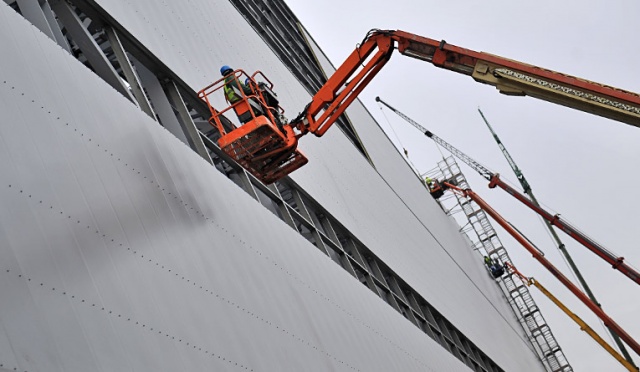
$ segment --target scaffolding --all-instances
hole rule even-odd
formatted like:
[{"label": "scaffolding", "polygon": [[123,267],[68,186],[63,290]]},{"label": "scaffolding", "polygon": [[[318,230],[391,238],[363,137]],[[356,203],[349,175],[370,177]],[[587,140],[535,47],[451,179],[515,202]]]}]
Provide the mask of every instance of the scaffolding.
[{"label": "scaffolding", "polygon": [[[544,318],[530,293],[526,284],[516,275],[508,271],[497,282],[521,326],[547,371],[554,372],[564,372],[573,371]],[[502,265],[512,262],[506,249],[502,244],[486,213],[472,199],[456,194],[449,193],[438,200],[443,210],[451,216],[461,212],[465,215],[465,221],[461,230],[468,236],[481,256],[497,257]],[[437,180],[450,179],[455,180],[460,188],[469,188],[467,181],[452,155],[437,163],[437,167],[423,175]]]}]

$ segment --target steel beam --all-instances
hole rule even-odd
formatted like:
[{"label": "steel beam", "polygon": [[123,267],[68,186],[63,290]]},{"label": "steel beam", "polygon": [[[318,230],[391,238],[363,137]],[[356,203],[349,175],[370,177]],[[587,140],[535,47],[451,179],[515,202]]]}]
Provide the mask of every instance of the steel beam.
[{"label": "steel beam", "polygon": [[188,144],[191,148],[209,163],[214,164],[201,138],[181,95],[177,87],[173,81],[169,81],[164,84],[167,94],[174,108],[177,112],[177,115]]},{"label": "steel beam", "polygon": [[[15,0],[18,6],[22,15],[42,32],[50,38],[55,41],[63,48],[69,52],[71,52],[71,50],[67,40],[64,36],[47,0]],[[9,5],[13,2],[5,0]]]},{"label": "steel beam", "polygon": [[[229,165],[234,170],[233,177],[223,171],[223,173],[239,186],[253,198],[259,202],[259,198],[253,184],[249,174],[246,170],[236,163],[225,153],[217,146],[217,144],[201,132],[198,132],[206,148],[219,157],[223,161]],[[254,176],[255,182],[259,182]],[[233,178],[237,176],[237,180]]]},{"label": "steel beam", "polygon": [[300,194],[297,189],[292,188],[291,191],[294,199],[298,207],[301,216],[307,220],[312,227],[311,229],[311,233],[314,237],[317,243],[317,248],[321,250],[323,253],[328,255],[327,248],[321,237],[314,223],[310,213],[305,204],[305,202]]},{"label": "steel beam", "polygon": [[[105,25],[105,31],[112,49],[129,84],[140,109],[146,113],[155,120],[156,118],[155,114],[143,90],[142,89],[140,81],[126,52],[115,29]],[[198,135],[198,139],[202,144],[202,142]],[[204,145],[201,146],[204,150]]]},{"label": "steel beam", "polygon": [[64,49],[71,54],[71,49],[67,39],[63,34],[58,22],[54,14],[48,1],[41,1],[40,5],[43,12],[51,28],[52,32],[54,36],[54,40]]},{"label": "steel beam", "polygon": [[42,32],[50,38],[55,40],[55,38],[51,26],[46,18],[40,3],[38,0],[17,0],[17,3],[20,9],[22,16],[28,20]]},{"label": "steel beam", "polygon": [[283,217],[284,222],[290,226],[295,229],[295,223],[287,207],[286,208],[286,203],[283,199],[281,194],[278,189],[275,183],[266,186],[279,197],[278,207]]},{"label": "steel beam", "polygon": [[116,90],[133,102],[134,100],[126,86],[94,39],[75,12],[67,2],[60,0],[54,0],[50,3],[53,10],[65,27],[68,33],[80,49],[87,59],[94,71],[99,76]]},{"label": "steel beam", "polygon": [[149,97],[150,102],[153,106],[154,110],[161,125],[184,143],[190,146],[184,131],[173,110],[173,108],[161,84],[156,75],[143,66],[138,66],[137,72],[141,80],[142,86],[144,86]]}]

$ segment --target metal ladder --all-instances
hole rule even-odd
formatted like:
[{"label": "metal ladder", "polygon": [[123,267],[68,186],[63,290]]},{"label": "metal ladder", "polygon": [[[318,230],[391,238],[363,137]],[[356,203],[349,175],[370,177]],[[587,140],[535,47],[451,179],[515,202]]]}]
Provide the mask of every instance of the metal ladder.
[{"label": "metal ladder", "polygon": [[[546,370],[552,372],[567,372],[573,370],[531,295],[526,284],[516,275],[507,272],[497,282],[509,304]],[[460,211],[464,213],[468,222],[461,230],[465,232],[481,255],[497,256],[503,267],[506,262],[512,263],[510,258],[485,212],[471,199],[456,194],[455,198],[442,198],[438,200],[442,207],[450,216]],[[437,167],[425,174],[435,180],[454,179],[459,187],[465,189],[469,186],[454,157],[450,156],[437,163]]]}]

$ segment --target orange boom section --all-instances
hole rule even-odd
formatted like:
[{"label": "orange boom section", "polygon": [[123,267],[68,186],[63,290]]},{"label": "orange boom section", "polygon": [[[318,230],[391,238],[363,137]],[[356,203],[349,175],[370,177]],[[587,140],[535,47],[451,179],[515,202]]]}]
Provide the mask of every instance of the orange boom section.
[{"label": "orange boom section", "polygon": [[[209,123],[217,128],[221,136],[218,143],[222,150],[244,168],[265,184],[269,184],[283,177],[309,162],[304,154],[297,149],[297,139],[290,126],[285,126],[284,110],[280,107],[276,95],[273,91],[273,85],[263,73],[258,71],[249,77],[243,70],[235,70],[231,78],[222,78],[206,87],[199,92],[199,96],[207,105],[211,113]],[[232,89],[237,99],[232,102],[226,100],[224,109],[218,110],[214,107],[215,97],[219,100],[224,96],[225,84],[228,89]],[[221,116],[234,112],[238,119],[240,126],[233,128],[225,128]],[[240,88],[243,80],[250,89],[249,94]]]}]

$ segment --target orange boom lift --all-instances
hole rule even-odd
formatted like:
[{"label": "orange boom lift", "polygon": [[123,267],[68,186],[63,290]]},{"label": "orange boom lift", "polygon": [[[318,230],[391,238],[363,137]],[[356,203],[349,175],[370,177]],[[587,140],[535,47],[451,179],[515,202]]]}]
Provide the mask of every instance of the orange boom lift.
[{"label": "orange boom lift", "polygon": [[[311,101],[299,115],[280,129],[274,113],[281,109],[269,103],[267,93],[258,86],[256,72],[249,81],[253,93],[248,95],[241,91],[242,99],[219,112],[212,105],[209,98],[212,93],[223,88],[225,79],[220,79],[199,92],[199,97],[207,103],[212,115],[209,122],[218,128],[222,137],[218,141],[223,151],[264,183],[271,183],[285,176],[307,163],[307,159],[298,149],[298,139],[309,132],[321,137],[384,66],[396,47],[401,54],[431,63],[435,66],[470,76],[478,82],[495,86],[502,94],[522,96],[527,95],[640,127],[640,95],[619,89],[483,52],[477,52],[399,30],[374,30],[369,32],[360,45],[349,56],[313,97]],[[233,109],[239,115],[249,113],[251,119],[238,128],[225,129],[219,116]],[[262,85],[270,90],[274,86],[269,82]],[[235,76],[240,76],[244,72],[236,71]]]}]

